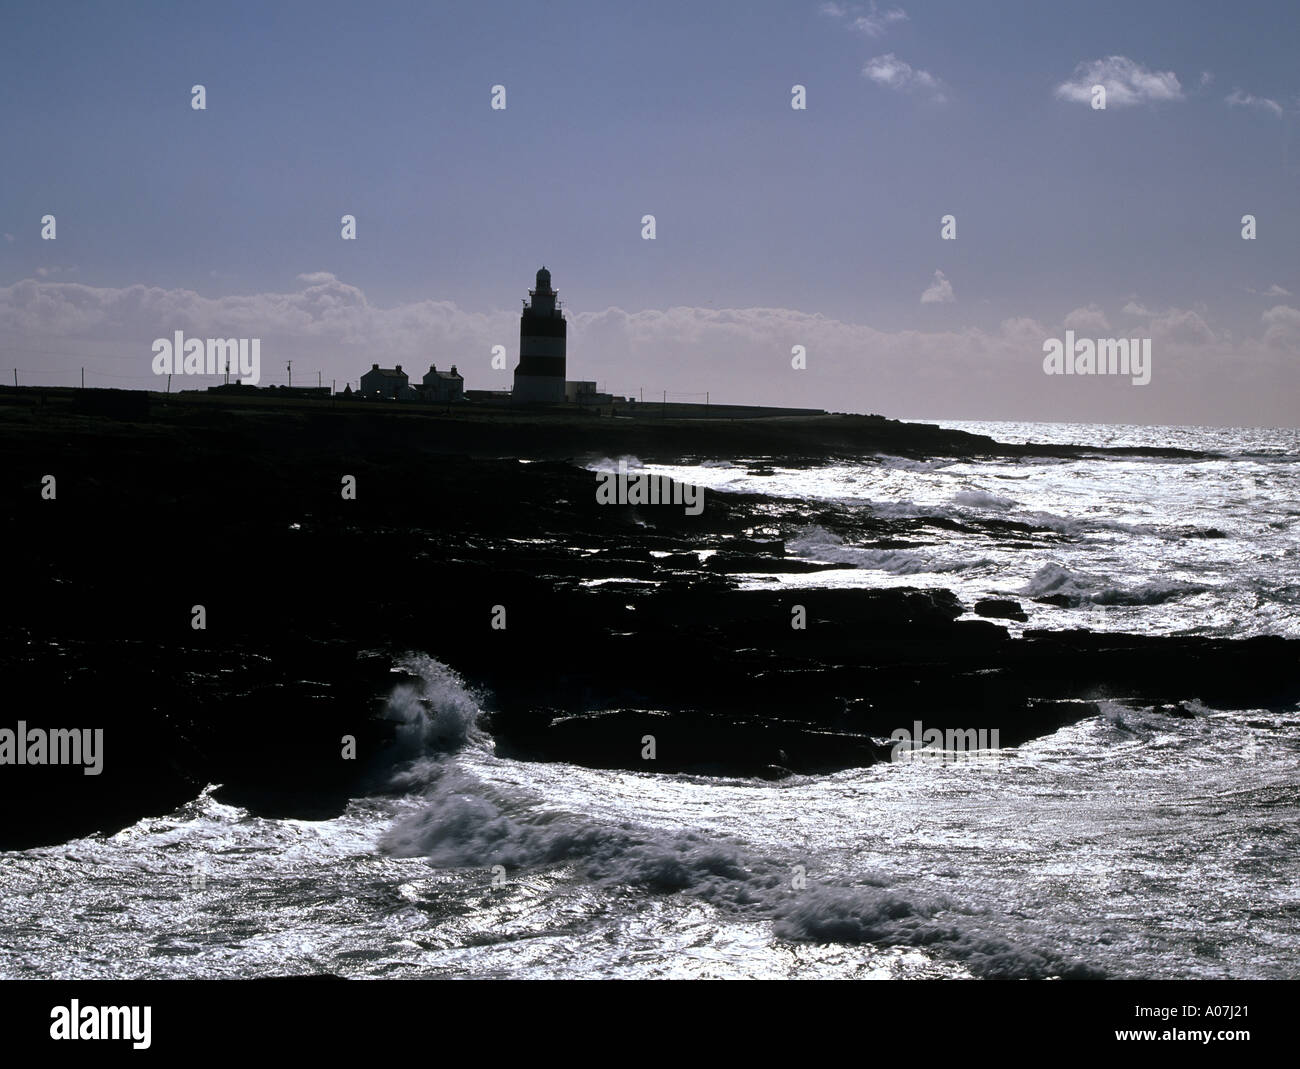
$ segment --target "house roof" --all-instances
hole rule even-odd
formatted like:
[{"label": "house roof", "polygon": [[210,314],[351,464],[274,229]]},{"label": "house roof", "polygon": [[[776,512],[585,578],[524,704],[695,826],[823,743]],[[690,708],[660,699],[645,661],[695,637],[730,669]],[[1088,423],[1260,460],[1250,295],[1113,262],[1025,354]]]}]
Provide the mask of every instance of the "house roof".
[{"label": "house roof", "polygon": [[426,373],[425,378],[428,379],[431,375],[438,378],[447,379],[462,380],[463,376],[458,373],[454,374],[447,372],[440,371],[436,372]]},{"label": "house roof", "polygon": [[363,378],[367,376],[380,375],[388,377],[392,377],[407,378],[407,373],[396,369],[373,368],[363,374]]}]

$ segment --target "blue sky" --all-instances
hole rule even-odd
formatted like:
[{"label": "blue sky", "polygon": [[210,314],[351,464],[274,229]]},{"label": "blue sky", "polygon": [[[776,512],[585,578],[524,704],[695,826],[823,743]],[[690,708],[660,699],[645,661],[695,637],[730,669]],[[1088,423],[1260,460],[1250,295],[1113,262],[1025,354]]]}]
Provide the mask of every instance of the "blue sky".
[{"label": "blue sky", "polygon": [[[569,373],[625,391],[658,391],[923,417],[1293,424],[1300,351],[1300,93],[1300,5],[1195,3],[698,3],[10,5],[0,49],[0,130],[5,148],[0,211],[0,363],[56,384],[84,362],[102,385],[152,386],[150,340],[176,330],[261,337],[269,382],[282,359],[345,381],[373,363],[459,363],[471,388],[506,387],[510,377],[489,367],[492,343],[517,353],[517,303],[545,262],[571,316]],[[1152,384],[1045,377],[1041,344],[1071,325],[1090,336],[1154,337]],[[1107,83],[1108,108],[1097,112],[1067,86]],[[790,345],[808,347],[808,370],[789,368]],[[956,215],[957,241],[940,240],[940,216]],[[342,214],[357,217],[358,240],[339,239]],[[790,109],[793,84],[807,86],[807,111]],[[1240,217],[1256,215],[1258,239],[1242,241]],[[44,214],[56,214],[57,240],[39,238]],[[193,84],[206,86],[207,110],[189,107]],[[506,110],[489,108],[492,85],[506,86]],[[656,241],[640,239],[645,213],[656,215]]]}]

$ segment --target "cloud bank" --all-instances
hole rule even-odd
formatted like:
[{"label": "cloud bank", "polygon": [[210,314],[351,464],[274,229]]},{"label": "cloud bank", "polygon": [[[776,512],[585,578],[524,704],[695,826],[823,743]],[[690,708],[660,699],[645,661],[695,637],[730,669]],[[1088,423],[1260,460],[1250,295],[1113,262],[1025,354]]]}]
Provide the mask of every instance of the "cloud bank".
[{"label": "cloud bank", "polygon": [[[665,389],[682,399],[709,391],[714,400],[802,406],[910,417],[1264,425],[1294,425],[1293,398],[1300,393],[1300,309],[1278,303],[1261,314],[1251,338],[1239,338],[1215,326],[1206,307],[1150,309],[1130,300],[1114,332],[1103,307],[1081,304],[1055,324],[1024,316],[1008,318],[991,328],[966,327],[929,331],[886,329],[786,308],[698,308],[569,310],[568,373],[622,394],[656,396]],[[446,301],[423,300],[384,308],[371,303],[361,290],[323,271],[301,275],[301,287],[290,292],[216,297],[140,285],[113,288],[31,278],[0,289],[0,341],[17,353],[28,382],[39,372],[47,384],[73,385],[83,364],[90,384],[158,388],[149,369],[152,339],[180,330],[195,337],[261,337],[264,384],[283,380],[284,363],[293,359],[295,380],[352,381],[373,362],[421,370],[429,363],[458,364],[469,389],[508,388],[518,351],[518,312],[511,310],[475,312]],[[1153,340],[1153,382],[1138,390],[1119,382],[1044,376],[1042,343],[1072,324],[1081,336],[1150,336]],[[506,346],[508,371],[491,368],[492,346]],[[791,348],[807,348],[807,370],[791,368]],[[939,271],[931,290],[951,287]]]}]

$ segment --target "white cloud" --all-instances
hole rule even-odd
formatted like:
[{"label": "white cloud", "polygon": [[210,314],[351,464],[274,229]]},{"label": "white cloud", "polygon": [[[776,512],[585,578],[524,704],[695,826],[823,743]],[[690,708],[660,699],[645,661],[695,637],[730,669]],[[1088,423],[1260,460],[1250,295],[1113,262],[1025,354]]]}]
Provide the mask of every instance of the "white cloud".
[{"label": "white cloud", "polygon": [[297,275],[297,280],[312,284],[322,284],[336,282],[337,280],[335,275],[329,272],[319,272],[305,273]]},{"label": "white cloud", "polygon": [[856,17],[853,22],[853,28],[872,38],[882,36],[891,24],[907,20],[908,16],[900,9],[896,8],[878,12],[873,3],[871,11],[867,14]]},{"label": "white cloud", "polygon": [[1279,348],[1292,349],[1300,345],[1300,310],[1284,305],[1278,305],[1262,314],[1261,318],[1266,326],[1264,337],[1265,344]]},{"label": "white cloud", "polygon": [[821,8],[822,13],[837,19],[846,19],[851,28],[869,37],[875,38],[884,34],[891,25],[908,20],[906,12],[897,7],[880,10],[874,1],[866,9],[860,5],[849,5],[831,2],[823,4]]},{"label": "white cloud", "polygon": [[1125,56],[1114,55],[1076,66],[1071,79],[1057,86],[1054,92],[1058,98],[1071,102],[1091,104],[1093,86],[1099,84],[1105,86],[1107,107],[1135,105],[1145,103],[1180,101],[1184,99],[1182,87],[1176,75],[1171,71],[1161,72],[1151,71]]},{"label": "white cloud", "polygon": [[1210,344],[1220,340],[1202,316],[1204,309],[1197,310],[1172,308],[1153,316],[1146,327],[1153,338],[1192,346]]},{"label": "white cloud", "polygon": [[1013,317],[1002,321],[1000,325],[1001,333],[1005,336],[1026,339],[1038,344],[1048,335],[1045,329],[1038,321],[1028,317]]},{"label": "white cloud", "polygon": [[1087,306],[1075,309],[1066,315],[1063,323],[1066,328],[1089,331],[1109,331],[1110,325],[1102,309],[1094,303]]},{"label": "white cloud", "polygon": [[1266,297],[1288,297],[1292,296],[1291,292],[1279,285],[1275,283],[1261,294]]},{"label": "white cloud", "polygon": [[1257,97],[1244,92],[1240,88],[1236,88],[1224,99],[1230,107],[1245,107],[1254,108],[1268,112],[1279,118],[1283,117],[1283,108],[1277,101],[1267,98]]},{"label": "white cloud", "polygon": [[941,270],[935,270],[933,283],[923,293],[920,299],[920,303],[953,303],[955,299],[952,285]]},{"label": "white cloud", "polygon": [[1125,332],[1132,333],[1139,330],[1153,338],[1186,346],[1201,346],[1226,342],[1230,340],[1228,332],[1216,332],[1206,320],[1207,309],[1202,305],[1189,310],[1173,307],[1158,311],[1131,300],[1123,308],[1125,314],[1147,321],[1140,327],[1124,327]]},{"label": "white cloud", "polygon": [[1209,71],[1202,71],[1200,77],[1200,85],[1203,89],[1209,86],[1214,82],[1214,74]]},{"label": "white cloud", "polygon": [[947,89],[942,81],[927,71],[914,68],[904,61],[897,58],[894,53],[873,57],[863,68],[863,75],[879,85],[901,92],[928,95],[935,103],[944,103],[947,99]]}]

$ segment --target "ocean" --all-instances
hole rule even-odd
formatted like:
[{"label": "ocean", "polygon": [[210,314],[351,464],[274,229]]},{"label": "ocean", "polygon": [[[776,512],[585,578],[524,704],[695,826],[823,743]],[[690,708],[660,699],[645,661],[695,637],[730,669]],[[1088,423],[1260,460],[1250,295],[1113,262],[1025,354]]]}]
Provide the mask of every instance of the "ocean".
[{"label": "ocean", "polygon": [[[996,762],[900,762],[774,781],[595,769],[498,757],[478,694],[429,650],[411,650],[386,707],[400,740],[383,790],[351,800],[340,817],[319,821],[262,818],[216,799],[214,783],[180,810],[143,819],[117,833],[0,855],[0,976],[74,978],[236,977],[329,974],[348,977],[695,978],[1279,978],[1296,976],[1300,938],[1300,709],[1211,708],[1192,700],[1176,713],[1104,699],[1098,715],[998,753]],[[790,556],[852,566],[831,571],[739,576],[743,586],[948,587],[968,606],[985,597],[1018,600],[1028,621],[1002,621],[1012,632],[1079,628],[1156,635],[1300,637],[1300,431],[947,422],[1001,440],[1190,450],[1198,457],[1101,454],[1064,459],[911,460],[892,456],[787,468],[778,457],[646,467],[717,493],[738,492],[833,502],[891,517],[937,517],[957,521],[943,538],[931,527],[897,548],[856,547],[813,523],[784,534]],[[1056,532],[1050,544],[1023,538],[1019,523]]]}]

